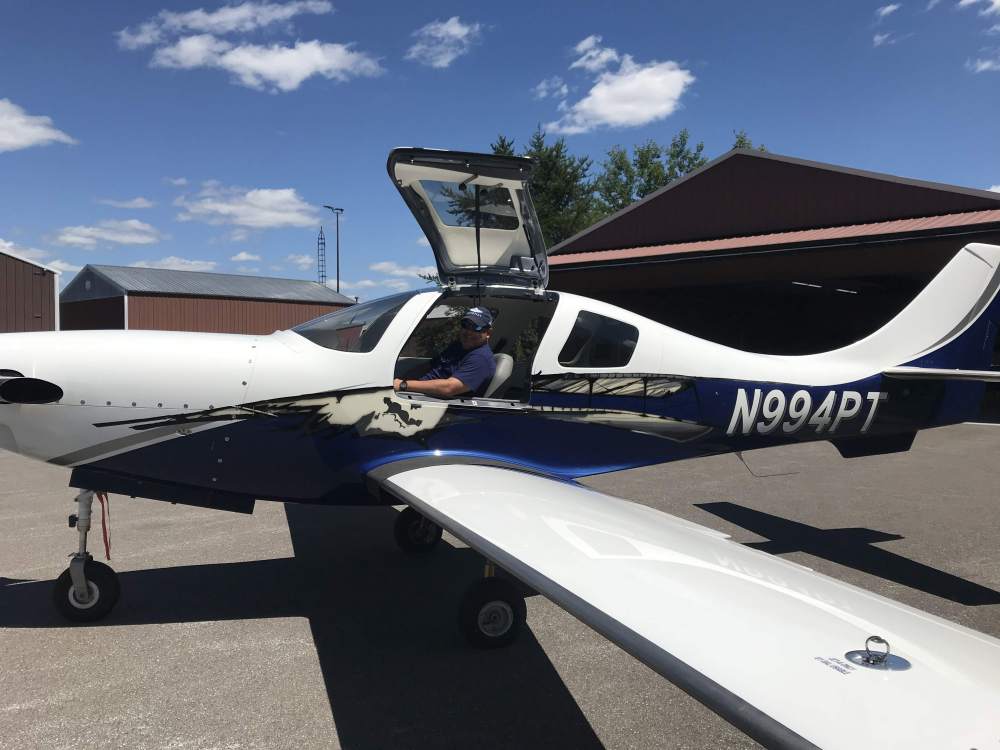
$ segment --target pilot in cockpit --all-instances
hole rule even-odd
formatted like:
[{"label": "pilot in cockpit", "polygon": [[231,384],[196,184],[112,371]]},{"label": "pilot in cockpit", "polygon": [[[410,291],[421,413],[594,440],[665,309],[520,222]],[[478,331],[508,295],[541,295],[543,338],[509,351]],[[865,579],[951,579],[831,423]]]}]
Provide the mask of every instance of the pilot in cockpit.
[{"label": "pilot in cockpit", "polygon": [[453,398],[464,395],[483,396],[490,383],[496,370],[493,353],[489,345],[493,322],[491,311],[483,307],[473,307],[462,316],[459,338],[436,356],[432,361],[429,371],[416,380],[394,379],[394,390],[419,393],[440,398]]}]

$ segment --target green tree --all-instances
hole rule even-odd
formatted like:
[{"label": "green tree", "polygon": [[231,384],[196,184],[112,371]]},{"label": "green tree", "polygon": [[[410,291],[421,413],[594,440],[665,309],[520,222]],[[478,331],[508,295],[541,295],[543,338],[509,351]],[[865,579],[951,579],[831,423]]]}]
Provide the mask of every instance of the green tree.
[{"label": "green tree", "polygon": [[[666,152],[664,148],[652,140],[648,140],[645,144],[634,146],[632,161],[636,177],[635,194],[638,198],[642,198],[666,185],[675,178],[669,175],[678,168],[672,159],[666,163],[662,160]],[[686,144],[687,131],[682,131]],[[699,154],[703,144],[699,144]]]},{"label": "green tree", "polygon": [[666,147],[650,140],[633,148],[631,158],[623,146],[614,146],[607,153],[607,157],[602,165],[602,172],[593,180],[601,214],[613,213],[650,194],[705,164],[707,160],[703,155],[704,144],[700,142],[691,147],[688,129],[682,129]]},{"label": "green tree", "polygon": [[[533,134],[521,155],[535,160],[536,164],[531,181],[531,195],[546,243],[550,247],[585,229],[599,217],[593,195],[593,186],[588,178],[592,160],[588,157],[577,157],[570,154],[564,137],[548,144],[545,133],[539,126]],[[490,148],[496,154],[514,155],[514,140],[500,134]]]},{"label": "green tree", "polygon": [[508,139],[502,134],[498,134],[497,141],[490,144],[492,152],[497,155],[515,156],[514,143],[514,139]]},{"label": "green tree", "polygon": [[602,172],[594,179],[594,186],[597,198],[603,213],[613,213],[625,207],[634,202],[637,191],[637,180],[636,169],[629,157],[628,152],[622,146],[614,145],[607,153],[607,157],[602,165]]},{"label": "green tree", "polygon": [[666,185],[671,182],[705,165],[709,159],[703,156],[704,142],[698,142],[693,149],[689,146],[690,132],[685,128],[675,135],[666,151]]},{"label": "green tree", "polygon": [[539,220],[548,245],[553,246],[583,230],[596,219],[592,185],[587,177],[593,160],[585,156],[577,157],[570,155],[565,139],[560,138],[550,145],[545,142],[545,134],[539,127],[532,136],[523,155],[538,160],[533,176],[531,190]]},{"label": "green tree", "polygon": [[741,129],[738,131],[734,129],[734,143],[732,147],[734,149],[755,149],[762,152],[766,152],[768,150],[762,145],[755,146],[747,134],[745,130]]}]

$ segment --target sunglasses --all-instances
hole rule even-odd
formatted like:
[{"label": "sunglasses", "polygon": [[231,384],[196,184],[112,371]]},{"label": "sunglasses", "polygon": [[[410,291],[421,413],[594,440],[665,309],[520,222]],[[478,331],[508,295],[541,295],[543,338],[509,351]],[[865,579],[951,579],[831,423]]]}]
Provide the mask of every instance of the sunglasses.
[{"label": "sunglasses", "polygon": [[463,319],[460,324],[462,329],[469,330],[477,332],[482,332],[488,329],[490,327],[487,325],[478,325],[471,321],[467,319]]}]

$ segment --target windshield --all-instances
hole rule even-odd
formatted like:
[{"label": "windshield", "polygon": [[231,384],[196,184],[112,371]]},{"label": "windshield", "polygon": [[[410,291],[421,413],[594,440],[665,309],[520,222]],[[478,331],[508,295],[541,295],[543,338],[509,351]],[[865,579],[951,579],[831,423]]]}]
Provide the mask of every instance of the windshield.
[{"label": "windshield", "polygon": [[416,290],[387,297],[339,310],[295,327],[291,329],[319,346],[345,352],[366,353],[372,351],[377,345],[388,326],[405,303],[421,291]]}]

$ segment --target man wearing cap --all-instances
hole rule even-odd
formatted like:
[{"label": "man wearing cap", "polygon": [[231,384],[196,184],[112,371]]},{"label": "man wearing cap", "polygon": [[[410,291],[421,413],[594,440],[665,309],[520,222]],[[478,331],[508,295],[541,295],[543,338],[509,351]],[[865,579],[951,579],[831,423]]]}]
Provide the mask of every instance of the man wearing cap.
[{"label": "man wearing cap", "polygon": [[394,379],[394,390],[420,393],[441,398],[452,398],[464,395],[483,396],[496,370],[493,353],[488,344],[493,322],[492,314],[485,307],[473,307],[462,317],[459,339],[450,345],[432,361],[430,370],[417,380]]}]

